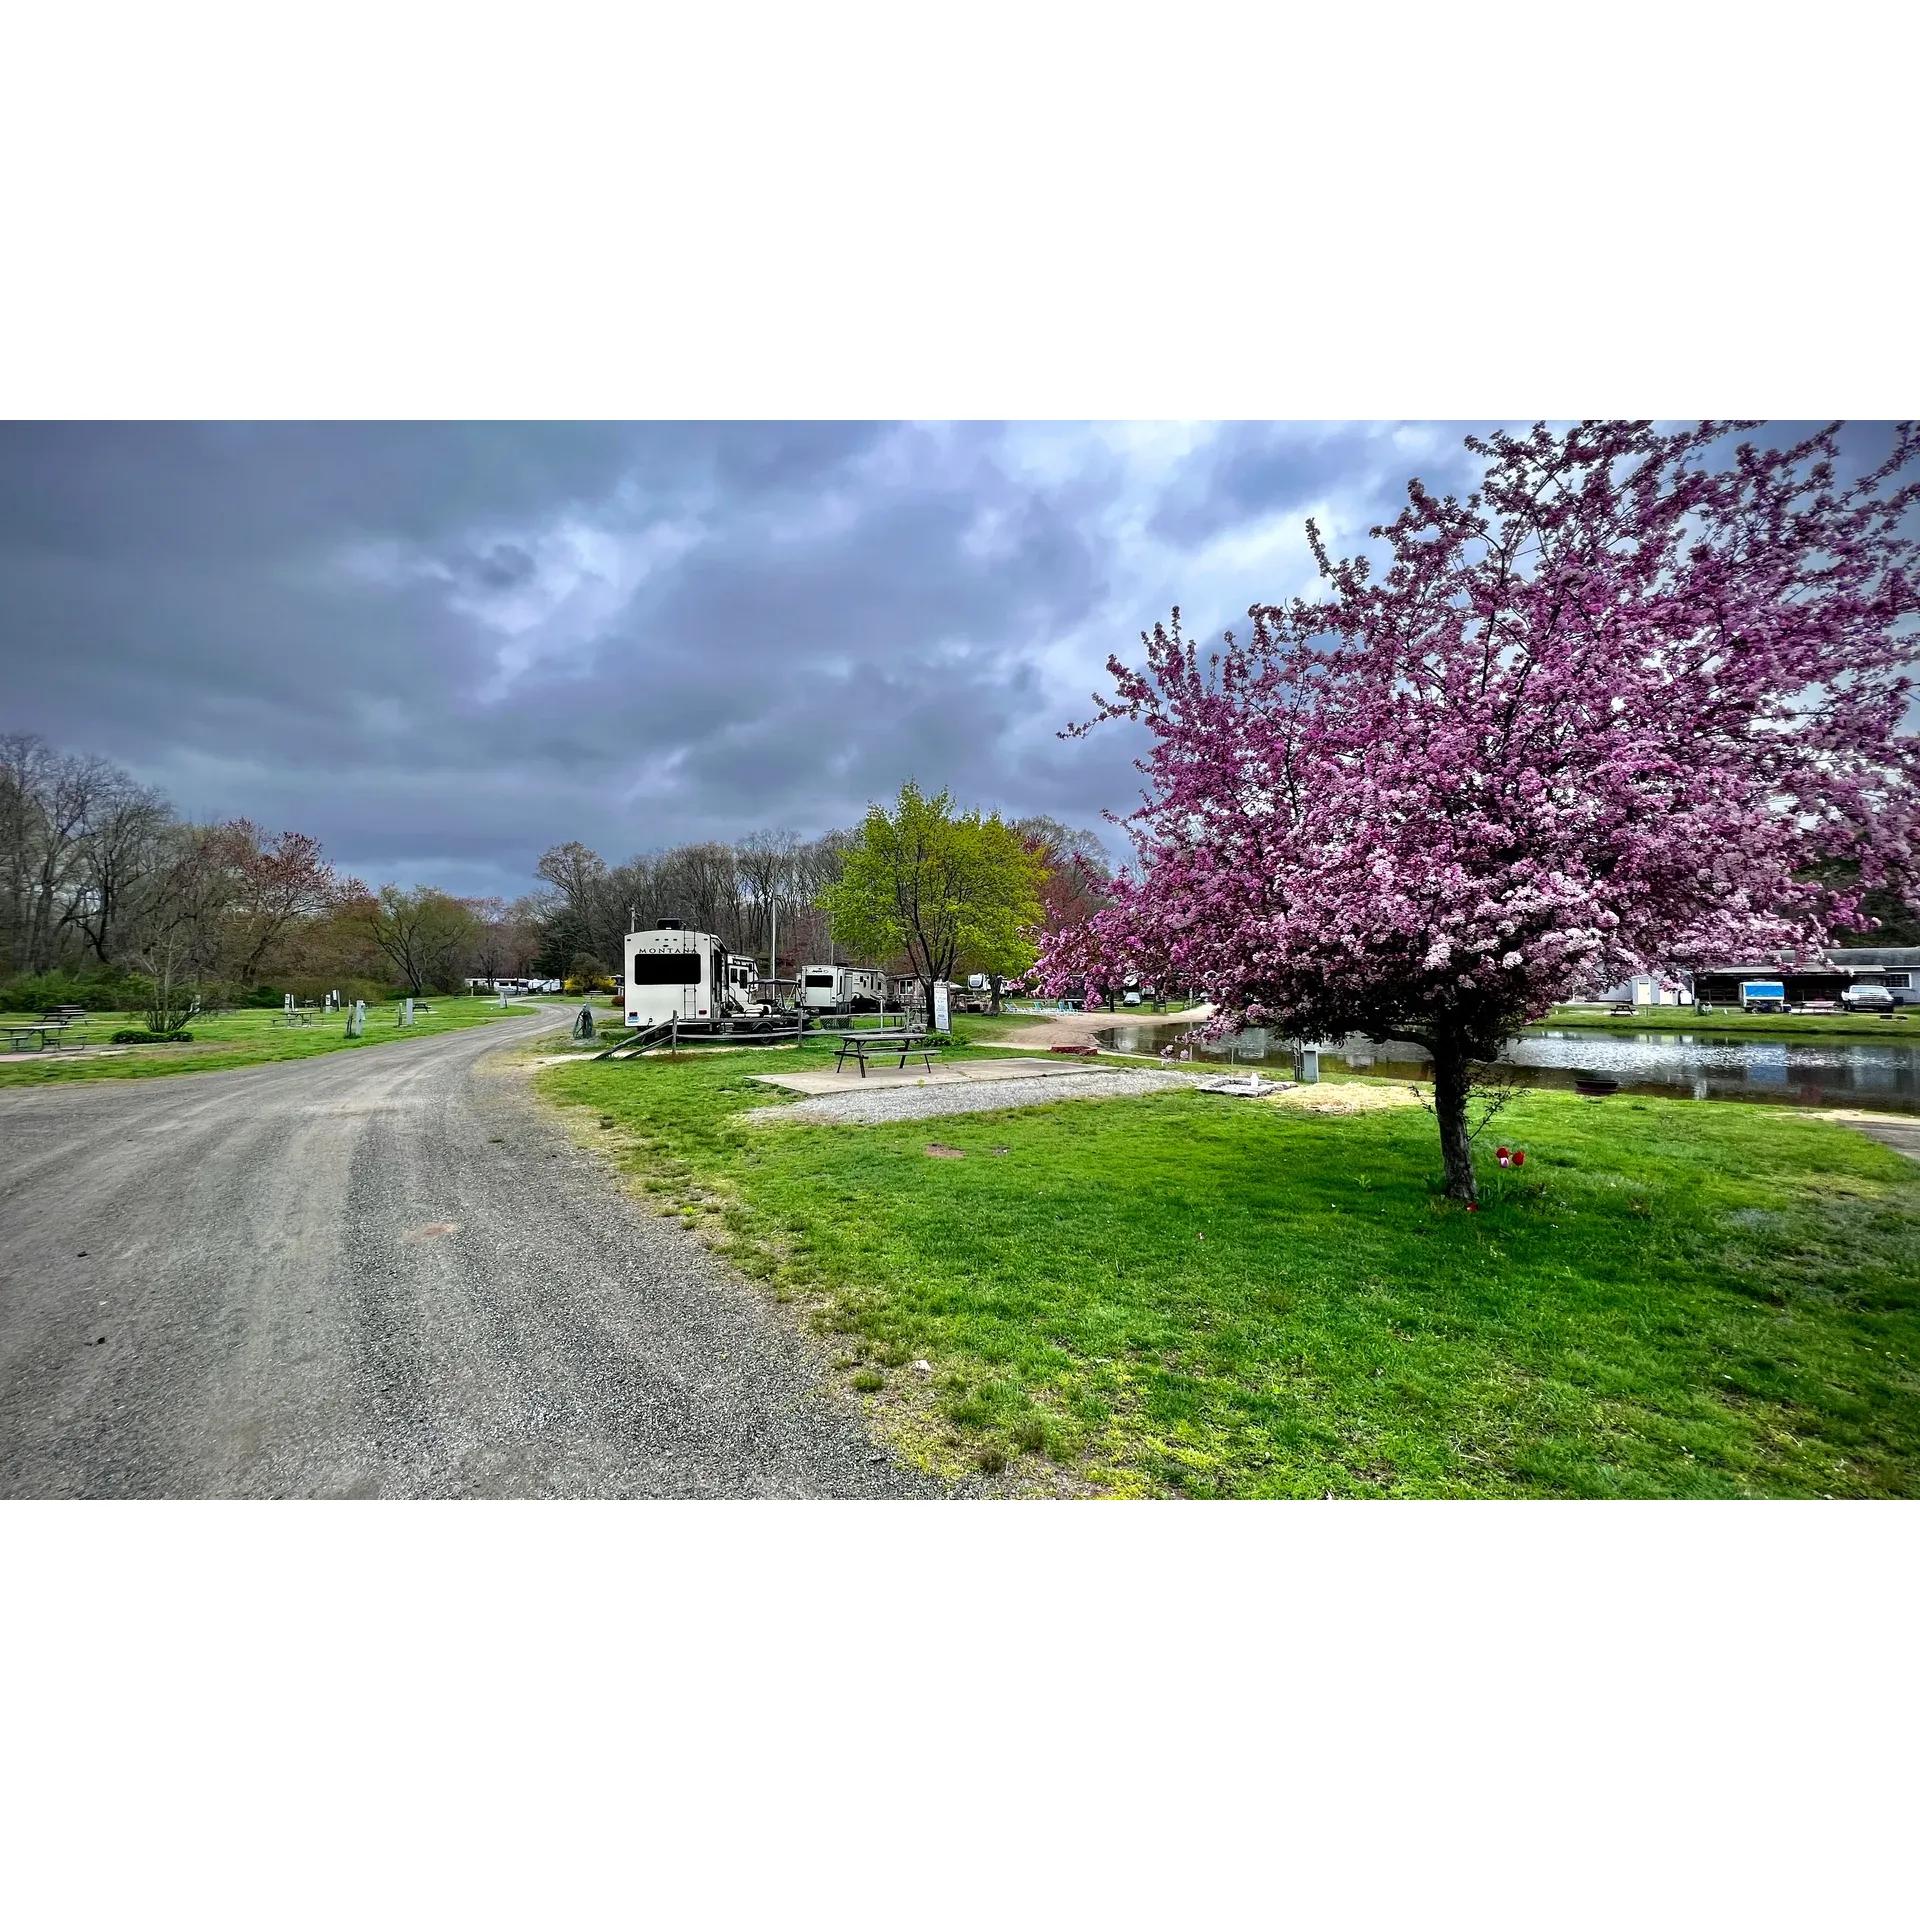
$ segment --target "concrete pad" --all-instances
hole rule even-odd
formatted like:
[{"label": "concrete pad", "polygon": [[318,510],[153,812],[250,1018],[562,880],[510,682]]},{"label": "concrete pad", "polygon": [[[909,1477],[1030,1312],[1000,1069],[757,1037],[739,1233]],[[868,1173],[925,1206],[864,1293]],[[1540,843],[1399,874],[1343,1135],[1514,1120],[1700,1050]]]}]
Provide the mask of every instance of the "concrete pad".
[{"label": "concrete pad", "polygon": [[1851,1109],[1796,1109],[1800,1116],[1825,1120],[1848,1127],[1920,1164],[1920,1118],[1879,1111]]},{"label": "concrete pad", "polygon": [[870,1064],[864,1080],[854,1067],[753,1076],[760,1082],[809,1097],[860,1091],[882,1091],[889,1088],[1033,1079],[1065,1075],[1080,1076],[1115,1072],[1115,1067],[1078,1060],[1031,1059],[942,1063],[933,1069]]},{"label": "concrete pad", "polygon": [[1251,1076],[1227,1076],[1198,1077],[1194,1082],[1198,1091],[1232,1097],[1257,1098],[1271,1097],[1288,1091],[1291,1084],[1269,1076],[1263,1079],[1257,1079]]},{"label": "concrete pad", "polygon": [[18,1050],[0,1054],[0,1065],[34,1063],[79,1062],[122,1054],[132,1049],[125,1047],[93,1046],[84,1048],[73,1047],[44,1050]]},{"label": "concrete pad", "polygon": [[1865,1136],[1920,1164],[1920,1123],[1886,1116],[1869,1119],[1856,1119],[1844,1123]]}]

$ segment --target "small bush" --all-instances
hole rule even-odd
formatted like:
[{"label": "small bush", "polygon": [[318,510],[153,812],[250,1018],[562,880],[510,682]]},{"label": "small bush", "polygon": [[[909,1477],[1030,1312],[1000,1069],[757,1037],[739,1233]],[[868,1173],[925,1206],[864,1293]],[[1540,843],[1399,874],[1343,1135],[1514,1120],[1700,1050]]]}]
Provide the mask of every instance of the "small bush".
[{"label": "small bush", "polygon": [[181,1043],[191,1043],[195,1037],[189,1030],[170,1033],[158,1033],[142,1029],[119,1029],[112,1034],[110,1043],[116,1045],[131,1045]]}]

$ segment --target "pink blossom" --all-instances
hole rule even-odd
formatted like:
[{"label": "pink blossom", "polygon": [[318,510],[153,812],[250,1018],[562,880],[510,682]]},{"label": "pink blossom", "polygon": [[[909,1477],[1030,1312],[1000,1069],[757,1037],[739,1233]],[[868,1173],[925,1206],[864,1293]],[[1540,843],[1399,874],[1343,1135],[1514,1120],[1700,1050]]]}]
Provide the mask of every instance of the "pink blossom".
[{"label": "pink blossom", "polygon": [[1306,1040],[1347,1032],[1418,1042],[1432,1053],[1449,1192],[1473,1198],[1464,1120],[1468,1070],[1558,1001],[1635,974],[1813,950],[1837,929],[1869,926],[1860,901],[1874,887],[1920,900],[1920,742],[1907,726],[1920,562],[1902,523],[1920,501],[1920,484],[1899,478],[1920,454],[1910,425],[1878,470],[1843,482],[1833,428],[1783,448],[1730,447],[1723,422],[1661,434],[1646,423],[1601,423],[1467,441],[1486,471],[1464,500],[1410,483],[1408,507],[1377,535],[1385,560],[1333,559],[1309,521],[1324,595],[1250,609],[1251,631],[1203,652],[1173,623],[1146,636],[1144,665],[1109,661],[1118,697],[1097,699],[1098,717],[1135,720],[1151,737],[1146,804],[1128,820],[1139,858],[1104,911],[1046,943],[1048,976],[1182,978],[1200,983],[1218,1008],[1215,1032],[1257,1022]]}]

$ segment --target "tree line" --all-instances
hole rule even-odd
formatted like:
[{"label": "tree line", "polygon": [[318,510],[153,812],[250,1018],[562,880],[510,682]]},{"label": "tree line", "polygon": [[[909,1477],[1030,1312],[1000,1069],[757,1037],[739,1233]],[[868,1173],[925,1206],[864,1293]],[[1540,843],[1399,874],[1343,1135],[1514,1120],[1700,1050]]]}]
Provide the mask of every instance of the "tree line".
[{"label": "tree line", "polygon": [[911,783],[859,825],[808,838],[776,830],[637,853],[615,865],[577,840],[551,849],[538,860],[535,889],[517,900],[460,897],[432,887],[374,889],[335,868],[314,836],[292,829],[269,833],[245,818],[203,823],[184,818],[165,794],[103,758],[61,751],[35,734],[0,735],[0,1004],[32,1009],[61,1003],[165,1010],[278,1002],[284,991],[306,998],[452,991],[467,979],[609,980],[621,972],[626,932],[674,917],[790,975],[803,963],[874,965],[924,982],[979,971],[999,984],[1030,969],[1043,933],[1083,920],[1108,900],[1112,880],[1098,838],[1042,814],[1013,820],[957,810],[947,793],[925,796]]},{"label": "tree line", "polygon": [[165,795],[102,757],[62,752],[35,734],[0,735],[0,1001],[23,1008],[73,1004],[158,1009],[277,1003],[283,991],[314,999],[331,989],[362,997],[451,990],[472,970],[516,971],[529,959],[533,933],[524,912],[498,899],[461,899],[430,887],[374,889],[335,870],[315,837],[293,829],[269,834],[245,818],[207,823],[184,819]]}]

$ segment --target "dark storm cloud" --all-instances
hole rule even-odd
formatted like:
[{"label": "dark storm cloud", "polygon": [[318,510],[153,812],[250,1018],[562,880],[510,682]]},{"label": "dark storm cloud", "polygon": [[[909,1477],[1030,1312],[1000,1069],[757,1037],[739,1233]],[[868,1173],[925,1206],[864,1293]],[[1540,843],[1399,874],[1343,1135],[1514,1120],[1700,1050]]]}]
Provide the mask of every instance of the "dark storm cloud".
[{"label": "dark storm cloud", "polygon": [[915,774],[989,805],[1001,800],[994,754],[1034,676],[1018,655],[1084,619],[1100,588],[1096,547],[1058,506],[996,467],[992,430],[730,424],[711,427],[15,426],[0,432],[0,572],[10,725],[127,761],[195,811],[309,826],[350,866],[522,885],[541,846],[579,834],[620,855],[635,846],[779,823],[816,831]]},{"label": "dark storm cloud", "polygon": [[1441,491],[1465,479],[1475,466],[1460,444],[1467,426],[1423,428],[1398,434],[1375,425],[1330,423],[1280,427],[1264,423],[1231,423],[1185,461],[1172,478],[1151,522],[1157,535],[1175,544],[1204,543],[1248,521],[1291,509],[1300,517],[1335,488],[1376,498],[1390,514],[1404,503],[1404,482],[1416,472]]},{"label": "dark storm cloud", "polygon": [[479,586],[495,590],[506,590],[525,585],[533,576],[536,570],[532,556],[522,549],[505,542],[470,562],[470,570]]},{"label": "dark storm cloud", "polygon": [[909,777],[1013,814],[1045,810],[1082,825],[1135,804],[1134,741],[1114,727],[1065,743],[1056,730],[1087,713],[1106,658],[1179,601],[1200,634],[1312,584],[1300,520],[1315,511],[1344,550],[1396,510],[1412,472],[1448,488],[1465,478],[1457,428],[1239,424],[1216,429],[872,424],[431,425],[267,424],[0,426],[0,730],[28,730],[126,763],[202,818],[235,814],[318,833],[340,864],[373,880],[429,878],[467,892],[520,892],[545,846],[578,837],[608,854],[779,825],[807,834],[850,821]]}]

